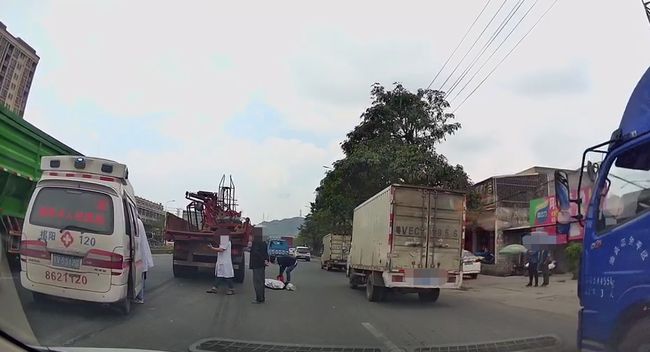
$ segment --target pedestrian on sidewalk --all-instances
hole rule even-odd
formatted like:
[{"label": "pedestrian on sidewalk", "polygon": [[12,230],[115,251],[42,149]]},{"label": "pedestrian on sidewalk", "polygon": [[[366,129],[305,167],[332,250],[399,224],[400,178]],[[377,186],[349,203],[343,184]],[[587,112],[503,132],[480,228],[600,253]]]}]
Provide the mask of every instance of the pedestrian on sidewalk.
[{"label": "pedestrian on sidewalk", "polygon": [[529,281],[526,287],[532,287],[533,277],[535,282],[534,286],[538,288],[539,272],[538,274],[539,268],[539,252],[537,251],[528,250],[527,255],[528,253],[528,271]]},{"label": "pedestrian on sidewalk", "polygon": [[[285,286],[289,284],[291,280],[291,273],[297,266],[297,259],[292,256],[282,256],[277,258],[277,262],[280,267],[278,279],[284,282]],[[285,270],[287,275],[286,281],[282,280]]]},{"label": "pedestrian on sidewalk", "polygon": [[134,301],[135,303],[142,304],[144,303],[144,299],[145,281],[146,283],[148,269],[154,266],[151,250],[149,244],[147,237],[145,228],[142,221],[139,217],[137,220],[138,224],[139,242],[143,268],[143,273],[142,288],[136,297]]},{"label": "pedestrian on sidewalk", "polygon": [[542,286],[548,286],[549,284],[550,270],[549,266],[552,262],[552,258],[548,249],[543,249],[540,253],[540,264],[543,277],[543,281]]},{"label": "pedestrian on sidewalk", "polygon": [[256,297],[253,303],[261,303],[265,302],[265,269],[269,264],[269,257],[266,243],[263,241],[261,233],[256,233],[253,238],[250,252],[249,267],[253,272],[253,284],[256,296]]},{"label": "pedestrian on sidewalk", "polygon": [[234,286],[233,284],[234,270],[231,257],[231,243],[228,236],[221,236],[219,246],[215,248],[211,243],[208,247],[217,252],[218,252],[217,260],[215,270],[216,279],[215,284],[211,289],[205,292],[212,293],[218,293],[218,289],[222,283],[226,284],[228,288],[225,295],[230,295],[234,294]]}]

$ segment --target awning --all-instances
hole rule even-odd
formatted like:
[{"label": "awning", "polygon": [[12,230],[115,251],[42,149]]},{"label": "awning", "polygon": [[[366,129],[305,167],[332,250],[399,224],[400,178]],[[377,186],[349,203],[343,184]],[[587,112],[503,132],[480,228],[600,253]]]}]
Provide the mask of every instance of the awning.
[{"label": "awning", "polygon": [[536,230],[538,231],[533,231],[529,234],[522,237],[522,241],[523,245],[528,247],[536,245],[551,245],[564,244],[567,242],[566,235],[560,235],[550,234],[542,230]]}]

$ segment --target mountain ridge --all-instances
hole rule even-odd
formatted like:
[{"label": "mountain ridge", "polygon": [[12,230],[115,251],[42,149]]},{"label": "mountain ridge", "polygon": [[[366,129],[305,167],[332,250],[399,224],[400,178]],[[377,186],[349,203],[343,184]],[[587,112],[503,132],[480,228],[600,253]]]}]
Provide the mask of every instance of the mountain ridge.
[{"label": "mountain ridge", "polygon": [[264,221],[256,225],[262,227],[264,236],[284,236],[297,237],[299,231],[299,227],[304,223],[304,217],[297,216],[292,218],[278,219],[268,221]]}]

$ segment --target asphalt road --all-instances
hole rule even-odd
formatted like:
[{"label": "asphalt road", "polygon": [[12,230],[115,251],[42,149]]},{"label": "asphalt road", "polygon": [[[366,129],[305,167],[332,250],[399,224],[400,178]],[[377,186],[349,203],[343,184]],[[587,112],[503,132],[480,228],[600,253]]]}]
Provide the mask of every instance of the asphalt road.
[{"label": "asphalt road", "polygon": [[[267,302],[262,305],[251,304],[253,293],[250,270],[244,284],[236,286],[237,294],[230,296],[204,293],[213,283],[210,275],[189,279],[177,279],[172,276],[171,255],[154,255],[155,265],[148,275],[145,305],[135,306],[130,316],[122,316],[116,311],[101,305],[58,300],[52,300],[43,305],[36,305],[27,291],[19,288],[19,295],[31,326],[40,343],[47,346],[66,346],[140,348],[168,351],[187,351],[189,346],[199,340],[212,337],[278,343],[357,346],[375,346],[387,349],[391,346],[406,348],[444,344],[491,341],[551,334],[558,335],[569,347],[574,345],[576,321],[565,316],[509,306],[458,291],[443,290],[438,301],[433,304],[421,304],[415,294],[389,296],[387,301],[379,303],[367,302],[363,289],[353,290],[348,287],[344,273],[321,270],[317,259],[309,263],[302,261],[292,275],[297,288],[295,292],[267,290]],[[267,278],[276,276],[277,265],[267,269]]]}]

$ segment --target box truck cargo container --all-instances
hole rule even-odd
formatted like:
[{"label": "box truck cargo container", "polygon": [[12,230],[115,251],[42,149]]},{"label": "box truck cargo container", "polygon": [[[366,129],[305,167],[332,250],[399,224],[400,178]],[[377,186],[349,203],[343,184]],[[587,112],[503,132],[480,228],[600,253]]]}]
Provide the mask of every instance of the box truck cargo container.
[{"label": "box truck cargo container", "polygon": [[351,288],[355,288],[359,285],[366,285],[366,297],[371,301],[381,301],[388,290],[404,293],[417,293],[422,301],[436,301],[442,288],[459,288],[462,282],[462,275],[461,246],[464,235],[465,197],[463,193],[419,186],[391,185],[354,209],[352,241],[347,272]]},{"label": "box truck cargo container", "polygon": [[329,271],[333,268],[344,269],[347,267],[347,260],[349,253],[350,246],[352,238],[350,234],[329,234],[324,236],[322,241],[323,245],[323,252],[321,256],[321,268]]}]

